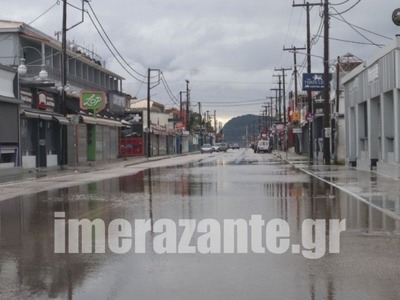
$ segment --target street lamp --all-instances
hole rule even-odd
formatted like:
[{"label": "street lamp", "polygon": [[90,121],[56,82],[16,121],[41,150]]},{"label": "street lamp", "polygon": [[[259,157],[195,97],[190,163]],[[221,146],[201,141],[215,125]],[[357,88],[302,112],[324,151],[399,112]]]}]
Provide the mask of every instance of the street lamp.
[{"label": "street lamp", "polygon": [[21,58],[20,61],[20,65],[18,67],[17,71],[19,76],[23,76],[27,74],[27,67],[25,63],[27,61],[23,58]]}]

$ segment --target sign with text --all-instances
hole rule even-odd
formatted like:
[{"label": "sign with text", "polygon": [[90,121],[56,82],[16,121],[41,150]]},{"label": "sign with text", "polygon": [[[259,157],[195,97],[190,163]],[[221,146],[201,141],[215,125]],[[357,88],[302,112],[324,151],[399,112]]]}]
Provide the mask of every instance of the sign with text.
[{"label": "sign with text", "polygon": [[104,92],[100,91],[81,91],[80,98],[80,108],[83,110],[89,110],[94,112],[95,113],[102,111],[105,108],[106,104],[106,96]]},{"label": "sign with text", "polygon": [[113,92],[109,92],[108,95],[109,110],[114,113],[120,114],[124,114],[128,108],[126,96],[124,94]]},{"label": "sign with text", "polygon": [[[319,91],[324,89],[324,86],[323,73],[303,73],[303,91],[309,91],[307,90],[315,91]],[[330,82],[332,78],[332,74],[330,72],[329,76],[329,80]]]}]

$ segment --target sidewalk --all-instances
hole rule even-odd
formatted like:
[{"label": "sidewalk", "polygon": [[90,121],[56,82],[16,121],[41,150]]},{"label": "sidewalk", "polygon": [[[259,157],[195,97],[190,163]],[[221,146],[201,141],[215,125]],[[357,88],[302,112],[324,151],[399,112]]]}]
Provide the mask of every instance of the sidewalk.
[{"label": "sidewalk", "polygon": [[76,166],[67,166],[64,168],[57,167],[51,168],[35,169],[31,169],[27,170],[21,168],[13,172],[6,173],[9,170],[0,170],[0,185],[4,183],[12,183],[24,181],[30,181],[45,177],[61,176],[76,173],[84,173],[127,166],[132,165],[138,164],[152,160],[151,161],[167,158],[171,156],[154,157],[148,158],[142,156],[140,157],[136,157],[120,158],[113,160],[109,161],[93,162],[88,162],[80,164]]},{"label": "sidewalk", "polygon": [[277,158],[282,160],[299,170],[327,183],[336,188],[375,208],[396,220],[400,221],[400,180],[376,173],[375,171],[362,171],[348,166],[336,165],[324,165],[320,162],[314,162],[310,163],[307,156],[292,153],[288,153],[281,151],[275,151],[274,154]]}]

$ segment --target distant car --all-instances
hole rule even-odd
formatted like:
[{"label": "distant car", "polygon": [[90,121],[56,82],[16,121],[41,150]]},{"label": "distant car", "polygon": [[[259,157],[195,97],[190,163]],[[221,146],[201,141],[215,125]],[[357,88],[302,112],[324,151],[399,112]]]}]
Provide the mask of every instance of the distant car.
[{"label": "distant car", "polygon": [[232,146],[232,149],[240,149],[239,144],[238,143],[234,143]]},{"label": "distant car", "polygon": [[212,146],[214,150],[214,151],[219,152],[227,152],[227,150],[228,148],[226,143],[216,143]]},{"label": "distant car", "polygon": [[201,148],[201,153],[213,153],[214,151],[214,149],[212,145],[210,144],[203,144],[203,146]]},{"label": "distant car", "polygon": [[264,153],[270,153],[272,151],[272,147],[270,145],[269,140],[259,140],[256,147],[254,148],[254,152],[257,153],[263,152]]}]

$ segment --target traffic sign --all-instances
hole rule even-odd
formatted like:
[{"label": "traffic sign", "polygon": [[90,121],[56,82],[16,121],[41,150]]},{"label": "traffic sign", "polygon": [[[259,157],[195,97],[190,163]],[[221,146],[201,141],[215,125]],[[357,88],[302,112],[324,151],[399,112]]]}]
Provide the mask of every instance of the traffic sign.
[{"label": "traffic sign", "polygon": [[328,128],[324,128],[325,136],[325,138],[330,138],[331,136],[331,129],[329,126]]},{"label": "traffic sign", "polygon": [[293,133],[299,134],[302,133],[302,128],[293,128]]},{"label": "traffic sign", "polygon": [[314,119],[314,114],[311,112],[310,111],[307,115],[307,121],[312,122]]},{"label": "traffic sign", "polygon": [[80,119],[79,115],[72,115],[70,119],[70,123],[73,125],[77,125],[79,123],[79,119]]}]

